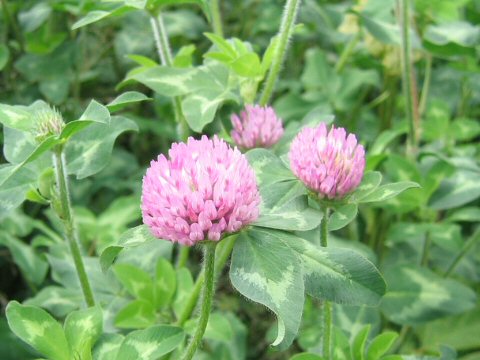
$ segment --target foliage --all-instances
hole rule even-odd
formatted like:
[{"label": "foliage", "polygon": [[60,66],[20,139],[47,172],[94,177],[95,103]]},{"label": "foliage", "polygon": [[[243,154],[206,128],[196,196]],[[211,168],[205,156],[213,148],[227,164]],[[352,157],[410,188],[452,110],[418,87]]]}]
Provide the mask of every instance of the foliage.
[{"label": "foliage", "polygon": [[[256,175],[262,199],[259,218],[252,225],[221,241],[217,247],[215,273],[217,295],[196,359],[387,360],[480,359],[479,263],[480,175],[479,136],[480,96],[478,55],[480,47],[480,3],[476,0],[344,0],[305,0],[301,2],[285,60],[270,103],[284,123],[284,137],[271,149],[252,149],[245,154]],[[167,241],[156,239],[141,222],[140,201],[142,177],[150,160],[188,136],[217,135],[232,144],[230,115],[259,100],[273,63],[279,59],[282,37],[277,35],[286,1],[220,1],[221,28],[214,24],[218,15],[214,0],[118,0],[102,1],[0,0],[0,117],[3,153],[0,157],[0,351],[1,359],[178,359],[198,326],[197,301],[205,278],[198,246],[189,253]],[[314,194],[291,172],[288,155],[291,141],[303,127],[334,123],[355,134],[366,150],[366,170],[360,187],[343,199],[329,202],[327,214]],[[78,276],[78,258],[72,257],[69,230],[77,240],[96,306],[85,307],[84,284]],[[332,304],[332,354],[324,355],[325,305]],[[46,131],[41,118],[55,107],[65,120],[60,131]],[[59,188],[62,174],[69,184],[71,223]],[[320,247],[320,228],[326,221],[330,235],[329,247]],[[402,4],[409,6],[409,21],[402,20]],[[401,62],[407,50],[412,71]],[[64,172],[58,172],[57,154],[65,164]],[[401,87],[406,78],[411,86]]]}]

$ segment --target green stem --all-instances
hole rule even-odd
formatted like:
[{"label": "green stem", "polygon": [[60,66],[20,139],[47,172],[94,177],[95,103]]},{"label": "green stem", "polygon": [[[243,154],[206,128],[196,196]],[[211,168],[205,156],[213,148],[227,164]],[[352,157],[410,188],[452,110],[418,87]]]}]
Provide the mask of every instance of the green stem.
[{"label": "green stem", "polygon": [[176,267],[179,268],[185,267],[188,259],[189,253],[190,248],[186,246],[180,246],[180,248],[177,256],[177,260]]},{"label": "green stem", "polygon": [[1,2],[4,14],[7,21],[6,22],[7,24],[10,23],[14,32],[18,42],[22,51],[24,51],[24,40],[23,35],[14,16],[11,15],[9,11],[8,6],[7,0],[0,0]]},{"label": "green stem", "polygon": [[420,264],[422,266],[426,266],[428,265],[428,261],[429,253],[431,242],[431,238],[430,231],[428,231],[425,236]]},{"label": "green stem", "polygon": [[425,75],[423,84],[422,89],[419,105],[419,112],[420,116],[422,116],[426,108],[426,104],[428,99],[429,90],[430,86],[432,69],[432,56],[429,54],[427,54],[425,71]]},{"label": "green stem", "polygon": [[335,67],[335,72],[337,73],[341,73],[343,69],[347,62],[347,61],[356,45],[361,37],[361,33],[357,31],[357,34],[353,37],[352,37],[347,45],[343,50],[341,55]]},{"label": "green stem", "polygon": [[403,91],[405,99],[405,107],[407,119],[410,125],[409,142],[407,148],[407,153],[411,155],[415,154],[418,144],[418,136],[417,125],[415,119],[415,102],[413,90],[413,73],[411,59],[411,47],[409,31],[410,27],[410,0],[399,0],[401,7],[400,5],[402,36],[402,65],[403,69],[402,74],[402,79]]},{"label": "green stem", "polygon": [[321,247],[327,247],[328,243],[328,224],[329,208],[326,206],[322,205],[323,215],[321,222],[320,243]]},{"label": "green stem", "polygon": [[68,181],[68,177],[66,171],[65,161],[62,149],[60,147],[55,149],[53,158],[59,197],[60,202],[59,207],[56,207],[59,216],[63,222],[64,226],[65,234],[75,266],[76,270],[87,306],[91,307],[95,305],[94,298],[82,258],[75,228],[71,204]]},{"label": "green stem", "polygon": [[[197,277],[193,290],[191,292],[190,296],[176,323],[177,326],[183,326],[189,318],[193,312],[198,301],[199,295],[204,282],[205,276],[203,269],[202,270]],[[237,236],[235,235],[231,237],[222,240],[217,248],[218,255],[215,256],[217,260],[215,266],[215,276],[217,276],[223,268],[231,253]]]},{"label": "green stem", "polygon": [[[150,20],[157,50],[162,65],[172,67],[173,65],[173,59],[167,33],[160,12],[157,16],[151,16]],[[181,104],[182,98],[177,96],[172,98],[172,101],[175,119],[178,125],[177,132],[180,140],[185,141],[189,135],[189,128],[183,113]]]},{"label": "green stem", "polygon": [[211,0],[211,4],[212,22],[213,29],[215,34],[222,37],[224,36],[223,32],[221,15],[219,3],[219,0]]},{"label": "green stem", "polygon": [[214,292],[215,259],[216,242],[209,242],[204,245],[204,265],[205,281],[203,289],[203,297],[200,316],[197,327],[193,336],[182,357],[183,360],[188,360],[192,359],[197,349],[201,342],[208,323]]},{"label": "green stem", "polygon": [[280,28],[278,35],[278,42],[276,46],[274,55],[271,66],[269,70],[263,91],[259,103],[263,106],[269,103],[271,97],[280,71],[284,60],[289,40],[293,32],[295,21],[299,8],[300,0],[287,0],[284,11]]},{"label": "green stem", "polygon": [[[332,321],[332,305],[329,301],[324,301],[323,308],[323,357],[327,360],[331,360],[331,343]],[[328,224],[329,210],[328,206],[322,205],[323,217],[321,223],[321,231],[320,242],[322,247],[327,247],[328,243]]]},{"label": "green stem", "polygon": [[446,271],[444,275],[445,278],[449,277],[456,268],[462,259],[475,244],[476,242],[480,240],[480,230],[477,230],[467,241],[464,245],[462,249],[457,255],[452,262]]}]

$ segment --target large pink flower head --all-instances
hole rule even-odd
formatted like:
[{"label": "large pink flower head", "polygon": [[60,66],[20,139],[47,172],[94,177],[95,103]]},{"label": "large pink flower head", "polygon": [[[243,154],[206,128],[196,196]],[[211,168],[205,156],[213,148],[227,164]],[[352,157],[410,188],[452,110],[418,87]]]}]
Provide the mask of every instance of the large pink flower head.
[{"label": "large pink flower head", "polygon": [[260,198],[255,175],[245,156],[237,148],[233,149],[226,143],[215,136],[212,140],[204,136],[199,140],[190,137],[186,143],[174,143],[169,151],[169,160],[162,154],[152,161],[143,179],[142,200],[142,209],[143,221],[151,230],[154,236],[190,246],[201,240],[219,241],[223,234],[237,231],[258,218]]},{"label": "large pink flower head", "polygon": [[245,110],[241,112],[240,117],[234,114],[231,117],[233,128],[231,135],[236,144],[240,147],[246,149],[250,149],[258,147],[262,147],[267,148],[273,146],[283,135],[283,131],[282,121],[277,117],[273,108],[268,106],[262,107],[258,105],[246,105]]},{"label": "large pink flower head", "polygon": [[295,138],[292,142],[289,154],[290,163],[293,173],[306,184],[308,188],[318,193],[320,197],[330,199],[341,198],[355,189],[361,182],[365,166],[365,152],[363,146],[357,143],[356,135],[346,133],[345,129],[332,126],[329,132],[325,123],[321,123],[316,128],[304,128]]}]

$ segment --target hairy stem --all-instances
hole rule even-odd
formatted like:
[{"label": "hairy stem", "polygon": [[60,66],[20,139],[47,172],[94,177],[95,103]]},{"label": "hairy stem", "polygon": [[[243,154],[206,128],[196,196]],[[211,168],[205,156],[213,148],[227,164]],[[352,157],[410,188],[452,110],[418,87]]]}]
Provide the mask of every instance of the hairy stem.
[{"label": "hairy stem", "polygon": [[[203,269],[202,270],[197,277],[194,287],[187,302],[176,323],[177,326],[183,326],[190,317],[193,312],[198,301],[199,295],[205,279],[205,275]],[[233,249],[234,244],[237,236],[235,235],[221,241],[217,248],[218,253],[216,256],[215,272],[216,276],[220,273],[229,257]]]},{"label": "hairy stem", "polygon": [[270,67],[262,94],[259,103],[263,106],[269,103],[271,97],[280,71],[284,60],[290,37],[292,35],[296,17],[299,9],[300,0],[287,0],[284,11],[278,36],[278,42],[276,46],[271,66]]},{"label": "hairy stem", "polygon": [[192,359],[197,349],[201,342],[208,323],[214,292],[215,259],[216,242],[209,242],[204,245],[204,266],[203,268],[205,276],[203,291],[203,297],[200,315],[196,329],[194,334],[182,357],[183,360],[188,360]]},{"label": "hairy stem", "polygon": [[56,210],[64,225],[65,235],[74,263],[86,304],[90,307],[95,305],[94,298],[82,258],[78,242],[71,205],[68,180],[63,152],[61,148],[55,149],[53,159],[59,198],[60,203]]},{"label": "hairy stem", "polygon": [[449,277],[456,268],[460,262],[463,258],[468,252],[476,243],[476,242],[480,240],[480,230],[477,230],[467,241],[464,245],[462,249],[457,255],[452,262],[446,271],[444,275],[445,278]]},{"label": "hairy stem", "polygon": [[[331,359],[331,343],[332,321],[332,304],[328,301],[324,301],[323,306],[323,355],[324,359],[329,360]],[[321,230],[320,243],[322,247],[327,247],[328,243],[328,224],[329,210],[328,206],[322,205],[323,217],[321,223]]]},{"label": "hairy stem", "polygon": [[417,101],[415,92],[414,79],[411,57],[411,47],[409,31],[410,27],[410,0],[399,0],[400,6],[400,14],[402,33],[402,58],[401,56],[403,70],[402,73],[402,79],[403,91],[405,99],[405,107],[407,119],[410,125],[409,142],[407,148],[407,153],[411,155],[416,154],[419,138],[419,122],[417,118],[416,103]]},{"label": "hairy stem", "polygon": [[221,15],[219,0],[211,0],[212,23],[212,26],[215,34],[222,37],[224,36],[223,31]]},{"label": "hairy stem", "polygon": [[[173,66],[173,58],[166,31],[160,12],[157,16],[151,16],[150,21],[155,40],[155,42],[159,57],[162,65],[170,67]],[[180,140],[185,141],[189,135],[189,128],[183,113],[181,103],[181,97],[172,97],[173,108],[175,119],[177,123],[177,132]]]}]

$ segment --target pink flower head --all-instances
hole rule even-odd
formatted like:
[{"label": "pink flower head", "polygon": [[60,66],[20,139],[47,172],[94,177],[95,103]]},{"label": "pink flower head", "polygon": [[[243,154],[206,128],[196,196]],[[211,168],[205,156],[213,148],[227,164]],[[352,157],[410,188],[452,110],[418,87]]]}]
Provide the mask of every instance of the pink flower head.
[{"label": "pink flower head", "polygon": [[142,211],[143,221],[151,230],[154,236],[189,246],[203,240],[219,241],[224,233],[235,232],[258,218],[260,198],[255,175],[245,156],[237,148],[233,149],[222,140],[216,137],[209,139],[204,135],[200,141],[190,137],[186,143],[174,143],[169,151],[169,160],[162,154],[152,161],[143,179],[142,200]]},{"label": "pink flower head", "polygon": [[356,135],[346,133],[345,129],[332,126],[329,132],[325,123],[321,123],[317,127],[313,128],[306,127],[296,136],[292,142],[289,154],[290,162],[293,173],[306,184],[308,188],[317,192],[321,198],[327,197],[328,199],[341,198],[355,189],[361,182],[365,166],[365,152],[363,146],[357,143]]},{"label": "pink flower head", "polygon": [[241,119],[234,113],[231,117],[233,128],[231,135],[236,144],[240,147],[245,149],[249,149],[257,147],[262,147],[267,148],[273,146],[283,135],[283,129],[282,122],[276,115],[272,107],[255,105],[256,106],[246,105],[245,110],[240,113]]}]

